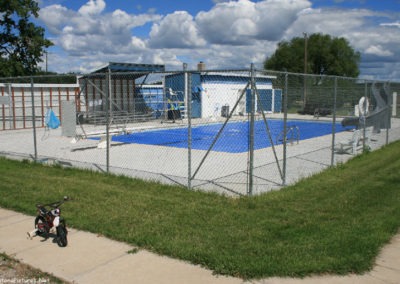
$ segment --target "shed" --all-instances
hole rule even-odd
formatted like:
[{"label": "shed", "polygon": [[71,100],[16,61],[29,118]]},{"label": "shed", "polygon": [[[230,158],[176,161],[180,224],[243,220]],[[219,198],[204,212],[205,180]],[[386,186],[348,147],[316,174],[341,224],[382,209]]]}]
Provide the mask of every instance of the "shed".
[{"label": "shed", "polygon": [[[148,109],[144,101],[143,96],[139,90],[141,84],[140,81],[145,82],[145,77],[151,73],[165,71],[165,65],[148,64],[122,63],[110,62],[105,66],[98,69],[89,74],[84,76],[79,79],[79,83],[81,88],[89,118],[94,114],[101,115],[101,112],[105,112],[106,108],[106,95],[110,89],[111,105],[112,112],[120,112],[131,115],[133,121],[137,117],[146,115]],[[108,86],[108,75],[110,75],[111,81],[111,86]],[[143,81],[139,79],[143,77]]]}]

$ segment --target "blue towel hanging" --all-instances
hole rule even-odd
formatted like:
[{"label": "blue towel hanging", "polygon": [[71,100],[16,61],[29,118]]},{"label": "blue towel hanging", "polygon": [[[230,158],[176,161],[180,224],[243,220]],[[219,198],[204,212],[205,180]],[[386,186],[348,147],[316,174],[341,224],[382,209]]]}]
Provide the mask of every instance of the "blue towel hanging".
[{"label": "blue towel hanging", "polygon": [[59,127],[60,125],[60,121],[55,114],[52,109],[48,109],[45,118],[45,122],[47,127],[53,129],[55,129]]}]

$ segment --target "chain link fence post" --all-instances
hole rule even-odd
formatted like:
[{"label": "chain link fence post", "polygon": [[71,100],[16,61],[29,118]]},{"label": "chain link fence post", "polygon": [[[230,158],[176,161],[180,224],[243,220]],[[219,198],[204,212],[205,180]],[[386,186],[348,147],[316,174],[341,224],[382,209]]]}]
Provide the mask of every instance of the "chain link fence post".
[{"label": "chain link fence post", "polygon": [[108,95],[107,93],[108,96],[106,100],[106,172],[109,173],[110,161],[110,120],[112,104],[111,102],[112,98],[112,90],[111,81],[112,83],[111,76],[111,72],[110,68],[108,68],[107,77],[107,82],[108,90],[107,88]]},{"label": "chain link fence post", "polygon": [[332,130],[332,137],[331,156],[331,166],[334,166],[335,164],[335,152],[334,147],[335,149],[336,128],[337,102],[337,77],[335,77],[334,80],[334,90],[333,107],[333,111]]},{"label": "chain link fence post", "polygon": [[[363,110],[358,110],[361,112],[360,119],[360,125],[362,128],[362,138],[363,136],[362,143],[362,151],[363,153],[366,149],[366,142],[364,138],[366,137],[366,115],[368,114],[369,110],[363,107]],[[368,86],[366,81],[364,92],[364,95],[365,101],[368,101]]]},{"label": "chain link fence post", "polygon": [[187,186],[190,191],[192,188],[191,182],[192,178],[192,168],[191,170],[192,162],[192,124],[191,119],[192,115],[191,90],[191,76],[192,75],[187,72],[187,63],[183,64],[185,86],[184,89],[185,95],[184,93],[186,105],[186,114],[188,122],[188,136],[187,140],[188,146],[188,182]]},{"label": "chain link fence post", "polygon": [[255,109],[255,76],[254,63],[252,63],[251,66],[251,99],[250,97],[251,103],[250,101],[251,108],[250,117],[249,138],[249,164],[248,191],[247,193],[250,197],[253,193],[253,185],[254,187],[253,181],[254,159],[254,131]]},{"label": "chain link fence post", "polygon": [[38,157],[37,144],[36,125],[35,107],[34,92],[34,81],[33,77],[30,78],[31,88],[31,103],[32,111],[31,109],[32,115],[32,121],[33,133],[34,151],[34,160],[36,161]]},{"label": "chain link fence post", "polygon": [[284,114],[283,131],[283,162],[282,185],[285,186],[286,184],[286,178],[287,158],[287,142],[286,144],[287,138],[287,125],[288,107],[287,109],[288,103],[288,74],[289,73],[285,72],[284,94],[283,110]]},{"label": "chain link fence post", "polygon": [[384,86],[385,90],[385,92],[388,96],[388,102],[387,109],[388,107],[387,114],[387,119],[386,136],[386,145],[390,144],[389,143],[389,134],[390,136],[389,130],[391,127],[391,116],[393,101],[393,97],[390,91],[390,88],[386,88],[386,87],[388,83],[384,83],[387,84]]}]

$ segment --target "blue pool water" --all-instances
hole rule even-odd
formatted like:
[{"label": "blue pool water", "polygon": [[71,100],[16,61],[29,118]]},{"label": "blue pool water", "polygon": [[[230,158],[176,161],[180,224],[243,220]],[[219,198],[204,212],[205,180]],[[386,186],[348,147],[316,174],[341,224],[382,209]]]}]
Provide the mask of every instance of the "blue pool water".
[{"label": "blue pool water", "polygon": [[[126,143],[131,143],[153,145],[182,148],[187,148],[188,128],[174,128],[172,129],[167,129],[146,131],[117,136],[113,136],[112,141]],[[249,126],[249,122],[232,122],[227,124],[214,146],[212,150],[221,152],[236,153],[247,152],[249,147],[249,137],[248,139]],[[332,124],[328,122],[317,122],[290,120],[287,124],[288,127],[295,126],[299,129],[300,139],[301,140],[327,135],[332,133]],[[208,150],[218,132],[221,128],[223,124],[212,124],[192,127],[192,149],[203,150]],[[254,150],[265,148],[271,146],[266,130],[266,127],[263,121],[255,121]],[[275,144],[282,144],[282,141],[277,141],[283,129],[283,120],[268,120],[268,124],[271,132],[271,136]],[[336,133],[350,129],[342,127],[339,122],[336,126]]]}]

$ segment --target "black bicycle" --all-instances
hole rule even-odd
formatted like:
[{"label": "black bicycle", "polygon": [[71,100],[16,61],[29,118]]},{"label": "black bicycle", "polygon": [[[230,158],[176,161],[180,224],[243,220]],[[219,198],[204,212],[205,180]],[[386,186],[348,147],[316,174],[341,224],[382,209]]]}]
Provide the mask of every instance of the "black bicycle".
[{"label": "black bicycle", "polygon": [[56,235],[55,239],[59,247],[66,247],[68,243],[67,236],[68,232],[65,219],[61,216],[61,212],[60,207],[63,203],[70,199],[66,195],[62,200],[57,202],[46,204],[37,204],[36,207],[38,211],[38,214],[34,221],[35,230],[27,234],[31,238],[36,235],[44,237],[47,240],[51,235],[52,228],[55,228]]}]

